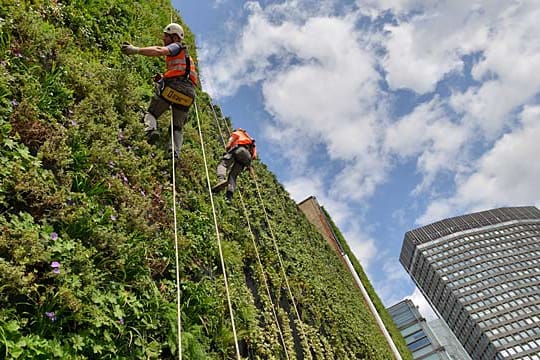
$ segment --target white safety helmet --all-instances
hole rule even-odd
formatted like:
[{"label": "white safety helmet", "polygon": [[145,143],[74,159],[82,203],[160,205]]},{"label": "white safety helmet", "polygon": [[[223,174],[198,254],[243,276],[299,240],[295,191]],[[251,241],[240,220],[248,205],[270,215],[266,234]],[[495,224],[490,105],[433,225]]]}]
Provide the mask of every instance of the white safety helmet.
[{"label": "white safety helmet", "polygon": [[171,23],[165,27],[163,31],[164,33],[169,34],[176,34],[182,41],[184,38],[184,33],[183,29],[179,24],[175,23]]}]

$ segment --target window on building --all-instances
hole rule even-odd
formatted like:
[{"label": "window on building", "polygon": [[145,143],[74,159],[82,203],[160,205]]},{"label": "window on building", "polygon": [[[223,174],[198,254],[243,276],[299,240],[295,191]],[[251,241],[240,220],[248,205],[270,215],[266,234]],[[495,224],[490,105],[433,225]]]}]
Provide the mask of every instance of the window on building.
[{"label": "window on building", "polygon": [[426,337],[426,335],[424,331],[422,330],[415,332],[405,338],[406,343],[409,344],[414,342],[422,338]]},{"label": "window on building", "polygon": [[408,345],[409,349],[414,352],[415,351],[421,348],[430,344],[430,340],[427,338],[422,338]]}]

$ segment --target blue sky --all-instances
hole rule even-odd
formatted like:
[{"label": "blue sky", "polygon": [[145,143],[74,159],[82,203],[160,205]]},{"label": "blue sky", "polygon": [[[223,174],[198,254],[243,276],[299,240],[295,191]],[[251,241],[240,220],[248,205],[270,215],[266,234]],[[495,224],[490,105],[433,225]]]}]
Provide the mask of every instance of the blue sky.
[{"label": "blue sky", "polygon": [[386,306],[411,297],[425,316],[431,317],[421,296],[398,261],[404,233],[410,229],[448,217],[500,206],[540,205],[540,96],[540,21],[540,8],[535,0],[454,0],[450,1],[422,0],[334,0],[241,1],[237,0],[188,1],[172,0],[173,5],[196,35],[203,88],[233,121],[235,127],[245,127],[257,140],[261,160],[268,165],[297,202],[313,194],[336,221]]}]

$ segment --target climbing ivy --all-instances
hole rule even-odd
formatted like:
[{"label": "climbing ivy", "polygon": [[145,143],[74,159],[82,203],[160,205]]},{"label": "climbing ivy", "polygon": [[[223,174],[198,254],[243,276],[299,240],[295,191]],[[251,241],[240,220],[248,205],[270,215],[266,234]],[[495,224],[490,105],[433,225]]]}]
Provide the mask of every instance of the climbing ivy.
[{"label": "climbing ivy", "polygon": [[[119,45],[126,40],[140,46],[156,45],[172,11],[169,1],[85,0],[61,1],[39,0],[6,0],[0,6],[0,357],[15,359],[171,359],[177,357],[176,277],[171,162],[167,155],[167,135],[152,147],[145,140],[141,118],[154,89],[150,77],[163,69],[163,59],[121,55]],[[286,354],[278,333],[281,328],[287,352],[292,359],[391,359],[390,351],[348,273],[263,163],[255,162],[257,182],[244,173],[240,180],[241,194],[228,206],[221,197],[214,197],[241,355],[251,359],[283,359]],[[185,142],[176,169],[177,212],[183,357],[187,359],[233,359],[235,348],[205,171],[197,124],[200,120],[212,180],[223,149],[216,120],[223,129],[232,126],[209,96],[199,88],[196,108],[192,109],[185,130]],[[195,37],[177,16],[184,28],[191,55],[196,58]],[[169,113],[158,120],[161,131],[167,133]],[[258,252],[263,266],[262,271],[255,256]],[[275,309],[280,323],[276,323],[271,308]],[[267,280],[270,296],[263,286]],[[287,275],[291,296],[283,272]]]}]

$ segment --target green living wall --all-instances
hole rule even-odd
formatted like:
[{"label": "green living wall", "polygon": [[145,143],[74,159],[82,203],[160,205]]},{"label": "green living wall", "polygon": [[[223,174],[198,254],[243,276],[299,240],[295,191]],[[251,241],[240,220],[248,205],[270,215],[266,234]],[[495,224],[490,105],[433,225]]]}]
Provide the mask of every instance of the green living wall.
[{"label": "green living wall", "polygon": [[[167,135],[155,147],[146,143],[141,118],[153,91],[151,76],[163,70],[163,59],[121,55],[119,45],[126,40],[143,47],[160,43],[162,27],[168,23],[172,8],[167,1],[86,0],[64,1],[5,1],[0,2],[0,359],[178,359],[177,337],[176,278],[171,163],[167,155]],[[256,181],[243,173],[240,184],[241,194],[228,206],[220,196],[215,199],[241,357],[252,359],[328,359],[392,359],[391,353],[367,308],[358,295],[351,278],[319,234],[315,232],[277,180],[262,163],[255,162]],[[197,112],[192,108],[176,173],[179,262],[182,311],[182,354],[184,359],[235,359],[235,343],[228,310],[197,122],[199,122],[212,180],[223,149],[215,116],[223,129],[231,126],[206,93],[198,89]],[[190,53],[196,57],[195,39],[178,17],[185,30]],[[297,318],[283,273],[287,274],[288,284],[299,311]],[[166,133],[168,113],[160,119],[160,128]],[[278,328],[282,329],[284,342],[280,340]],[[271,290],[264,290],[265,278]],[[259,267],[257,252],[264,268]]]},{"label": "green living wall", "polygon": [[350,248],[342,233],[333,221],[328,212],[322,206],[322,210],[329,222],[335,235],[342,246],[344,252],[346,253],[350,260],[372,302],[398,350],[403,359],[412,359],[412,355],[406,344],[404,339],[396,325],[374,289],[358,260]]}]

